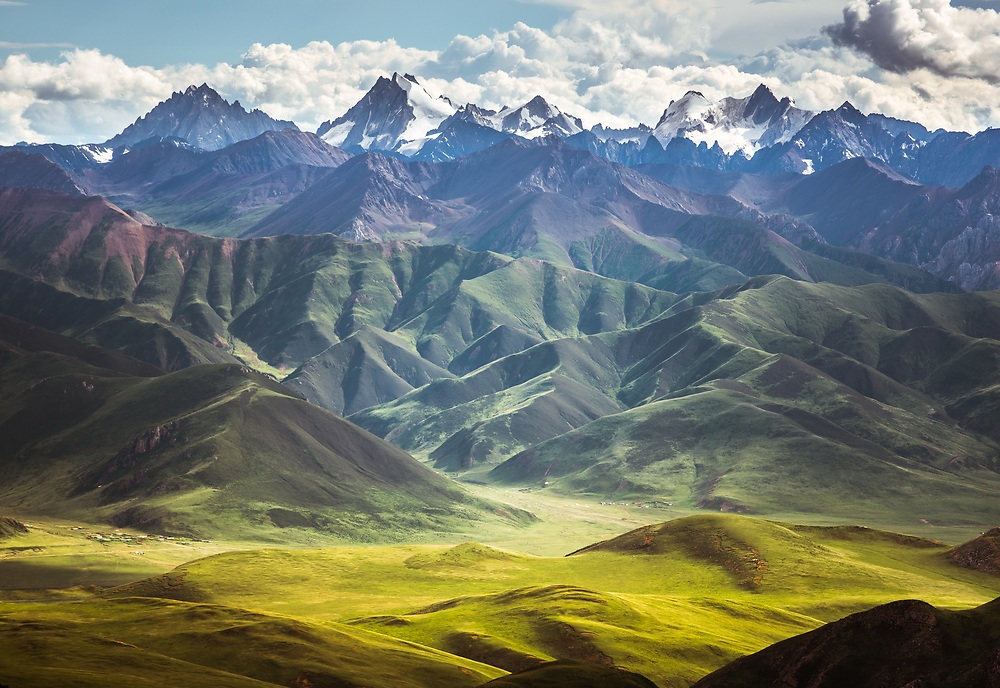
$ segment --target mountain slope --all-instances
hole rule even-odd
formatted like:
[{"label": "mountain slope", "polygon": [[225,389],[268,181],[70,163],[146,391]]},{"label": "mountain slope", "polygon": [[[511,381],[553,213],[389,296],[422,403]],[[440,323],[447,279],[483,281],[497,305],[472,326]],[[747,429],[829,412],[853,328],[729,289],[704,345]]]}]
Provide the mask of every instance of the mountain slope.
[{"label": "mountain slope", "polygon": [[94,599],[22,608],[0,621],[0,673],[7,682],[28,688],[67,685],[89,688],[124,688],[128,686],[182,685],[197,688],[274,688],[291,685],[332,686],[365,685],[374,688],[392,688],[403,685],[431,688],[444,685],[469,688],[504,672],[462,658],[338,624],[289,618],[285,615],[259,613],[237,608],[147,599],[111,600]]},{"label": "mountain slope", "polygon": [[[995,299],[969,296],[916,297],[882,288],[848,290],[777,280],[651,324],[622,339],[613,350],[632,351],[630,358],[604,356],[618,362],[621,377],[616,397],[632,410],[606,417],[526,450],[492,471],[492,479],[524,485],[551,484],[552,489],[608,496],[659,498],[708,508],[776,513],[839,513],[843,517],[884,518],[890,512],[908,519],[960,522],[967,518],[988,523],[995,518],[989,506],[997,489],[996,439],[989,425],[996,409],[994,375],[974,377],[957,373],[970,365],[983,372],[997,354]],[[641,338],[657,343],[658,348],[638,349],[625,343]],[[377,411],[384,416],[408,397]],[[977,326],[963,318],[975,312]]]},{"label": "mountain slope", "polygon": [[267,131],[256,137],[213,151],[192,150],[165,142],[142,146],[121,155],[107,165],[87,172],[85,178],[88,189],[124,206],[141,209],[162,223],[218,236],[237,234],[266,214],[309,188],[349,158],[346,153],[325,143],[312,134],[286,129],[279,131]]},{"label": "mountain slope", "polygon": [[[213,239],[141,224],[100,199],[76,199],[40,191],[0,192],[0,203],[13,209],[0,227],[0,311],[130,353],[165,369],[242,359],[270,371],[334,412],[352,412],[352,420],[444,469],[479,472],[520,453],[493,478],[529,486],[549,479],[555,489],[676,500],[692,507],[837,513],[872,511],[872,518],[953,518],[963,522],[991,522],[996,476],[997,381],[967,369],[989,370],[997,358],[998,310],[989,295],[917,296],[886,287],[850,289],[771,278],[686,297],[541,262],[442,246],[353,244],[329,235],[277,237],[245,241]],[[831,270],[844,280],[865,274],[806,254],[782,239],[756,245],[758,234],[703,224],[678,229],[709,251],[750,270],[786,270],[816,278]],[[730,433],[709,433],[718,417],[756,440],[747,446]],[[796,467],[802,482],[789,497],[782,461]],[[828,485],[839,485],[849,499],[831,497]],[[918,500],[920,492],[939,497],[927,507]]]},{"label": "mountain slope", "polygon": [[917,265],[935,274],[952,280],[965,289],[994,289],[1000,286],[1000,230],[994,217],[1000,185],[1000,172],[989,166],[959,190],[927,188],[880,222],[856,242],[860,249],[885,257]]},{"label": "mountain slope", "polygon": [[[270,379],[239,366],[197,366],[178,373],[141,378],[92,365],[52,350],[73,348],[56,335],[35,334],[28,350],[25,336],[5,331],[0,350],[2,387],[0,402],[0,433],[7,451],[0,467],[4,477],[0,502],[22,515],[91,518],[97,515],[120,527],[135,527],[170,534],[275,538],[281,528],[309,528],[347,539],[394,539],[409,531],[448,529],[458,519],[493,518],[485,508],[399,450],[296,397]],[[109,351],[102,359],[115,361]]]},{"label": "mountain slope", "polygon": [[886,218],[896,213],[909,202],[926,192],[925,188],[899,175],[883,164],[864,158],[853,158],[811,175],[803,177],[767,203],[768,209],[787,212],[809,223],[828,242],[834,245],[858,247],[860,238]]},{"label": "mountain slope", "polygon": [[14,150],[0,154],[0,187],[13,187],[47,189],[73,195],[84,195],[83,190],[65,170],[41,155],[24,153]]},{"label": "mountain slope", "polygon": [[813,230],[788,217],[769,217],[729,197],[704,195],[675,188],[570,146],[510,140],[447,164],[407,162],[374,154],[360,155],[250,229],[249,235],[332,232],[351,239],[380,240],[395,238],[454,243],[476,250],[535,257],[594,271],[609,277],[641,282],[672,291],[713,288],[740,281],[744,275],[777,272],[798,278],[856,284],[883,281],[884,277],[814,255],[784,239],[818,238]]},{"label": "mountain slope", "polygon": [[[356,387],[358,371],[328,364],[347,355],[349,341],[367,341],[357,352],[375,353],[376,367],[393,379],[421,382],[423,374],[444,375],[455,359],[477,366],[541,340],[617,329],[655,318],[678,299],[673,294],[534,261],[512,259],[448,246],[351,244],[330,236],[288,236],[247,241],[213,239],[166,228],[145,227],[102,199],[74,199],[49,192],[14,190],[0,192],[0,254],[1,310],[28,321],[129,352],[164,368],[175,369],[202,362],[236,362],[235,355],[274,366],[276,373],[288,374],[318,356],[295,380],[317,389],[317,399],[333,400],[329,386],[355,385],[348,396],[355,399],[385,398],[386,389],[375,390],[376,381]],[[509,334],[499,349],[486,349],[479,340],[503,326]],[[524,292],[524,281],[539,285],[538,292]]]}]

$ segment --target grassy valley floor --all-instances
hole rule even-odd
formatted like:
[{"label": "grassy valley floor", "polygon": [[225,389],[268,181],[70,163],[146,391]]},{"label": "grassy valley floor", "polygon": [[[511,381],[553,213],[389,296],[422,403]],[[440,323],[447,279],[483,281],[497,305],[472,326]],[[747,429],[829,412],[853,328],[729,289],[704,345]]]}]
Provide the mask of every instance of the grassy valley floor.
[{"label": "grassy valley floor", "polygon": [[[999,576],[961,567],[948,558],[952,545],[858,526],[794,525],[737,515],[688,515],[665,505],[619,504],[473,485],[477,495],[532,511],[540,520],[528,529],[493,527],[477,534],[477,542],[366,546],[260,548],[260,544],[169,539],[80,523],[28,521],[29,531],[0,541],[0,682],[16,688],[60,684],[79,686],[229,685],[240,686],[474,686],[555,658],[637,671],[661,686],[688,686],[729,661],[826,623],[892,600],[917,598],[943,608],[969,609],[1000,596]],[[958,543],[980,533],[947,532],[940,539]]]}]

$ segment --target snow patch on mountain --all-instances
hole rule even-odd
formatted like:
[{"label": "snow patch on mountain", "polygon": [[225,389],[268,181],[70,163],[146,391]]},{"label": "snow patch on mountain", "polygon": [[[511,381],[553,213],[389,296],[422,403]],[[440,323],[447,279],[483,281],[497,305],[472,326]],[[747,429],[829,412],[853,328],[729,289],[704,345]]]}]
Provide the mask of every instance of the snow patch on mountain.
[{"label": "snow patch on mountain", "polygon": [[563,113],[559,108],[549,103],[541,96],[537,96],[527,103],[517,107],[506,107],[488,117],[487,125],[499,131],[515,134],[529,140],[547,136],[568,137],[583,131],[582,120]]},{"label": "snow patch on mountain", "polygon": [[652,134],[665,146],[670,140],[680,137],[711,147],[717,144],[728,156],[741,152],[748,158],[762,148],[789,141],[815,114],[796,108],[788,97],[778,100],[766,86],[761,85],[751,95],[744,98],[727,97],[712,103],[700,92],[690,91],[667,107]]},{"label": "snow patch on mountain", "polygon": [[112,162],[114,155],[114,149],[96,144],[87,144],[79,147],[82,152],[96,164],[106,164]]},{"label": "snow patch on mountain", "polygon": [[[433,93],[413,75],[395,73],[389,78],[381,77],[357,104],[341,117],[323,124],[316,133],[330,144],[349,150],[374,150],[397,153],[409,157],[418,156],[423,149],[450,130],[454,135],[456,123],[469,125],[481,127],[531,140],[551,136],[565,138],[584,131],[581,119],[566,114],[540,96],[516,107],[505,107],[497,111],[470,104],[458,107],[446,96]],[[453,141],[452,149],[461,150],[464,146]]]}]

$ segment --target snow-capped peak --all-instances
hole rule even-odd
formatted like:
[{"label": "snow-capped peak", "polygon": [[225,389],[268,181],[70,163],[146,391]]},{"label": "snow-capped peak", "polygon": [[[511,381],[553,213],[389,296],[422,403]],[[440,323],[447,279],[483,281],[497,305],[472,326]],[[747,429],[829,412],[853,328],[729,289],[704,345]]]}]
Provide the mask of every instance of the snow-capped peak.
[{"label": "snow-capped peak", "polygon": [[488,125],[499,131],[514,133],[524,138],[531,139],[553,135],[561,137],[571,136],[583,130],[582,123],[579,119],[565,114],[557,107],[549,103],[541,96],[537,96],[519,107],[506,107],[487,118]]},{"label": "snow-capped peak", "polygon": [[395,151],[407,155],[417,152],[441,123],[458,110],[446,96],[433,94],[413,75],[394,73],[390,78],[381,77],[359,102],[338,119],[323,124],[316,133],[330,144],[348,149]]},{"label": "snow-capped peak", "polygon": [[761,148],[790,140],[812,117],[813,113],[796,108],[788,98],[779,99],[762,83],[751,95],[744,98],[727,97],[713,103],[698,91],[689,91],[681,98],[670,103],[654,130],[654,136],[664,145],[674,138],[681,137],[710,146],[717,144],[726,153],[730,155],[740,152],[749,157]]}]

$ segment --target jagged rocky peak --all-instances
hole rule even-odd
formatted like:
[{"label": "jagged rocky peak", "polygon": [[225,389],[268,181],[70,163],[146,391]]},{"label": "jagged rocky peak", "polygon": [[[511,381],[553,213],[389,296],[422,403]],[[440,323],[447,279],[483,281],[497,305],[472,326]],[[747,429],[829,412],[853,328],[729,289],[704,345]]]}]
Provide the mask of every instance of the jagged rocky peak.
[{"label": "jagged rocky peak", "polygon": [[212,88],[206,82],[199,86],[191,85],[186,88],[183,92],[175,92],[171,98],[194,98],[204,103],[215,102],[223,102],[224,99]]},{"label": "jagged rocky peak", "polygon": [[544,97],[538,94],[522,107],[530,114],[537,116],[551,116],[559,111],[558,109],[553,107],[546,101]]},{"label": "jagged rocky peak", "polygon": [[297,128],[292,122],[273,119],[265,113],[256,109],[247,112],[238,100],[230,104],[220,94],[207,84],[197,86],[191,85],[183,91],[174,92],[170,98],[160,103],[145,115],[139,118],[122,132],[105,143],[108,147],[133,146],[144,141],[173,138],[185,141],[195,147],[207,150],[219,150],[241,141],[254,138],[266,132]]},{"label": "jagged rocky peak", "polygon": [[849,101],[846,101],[834,111],[846,120],[864,119],[865,115],[859,110]]},{"label": "jagged rocky peak", "polygon": [[711,103],[701,92],[690,90],[677,100],[671,100],[657,124],[655,128],[656,137],[664,143],[675,137],[696,131],[704,132],[707,125],[715,123],[716,116],[711,110]]},{"label": "jagged rocky peak", "polygon": [[764,121],[780,115],[792,105],[791,99],[787,97],[779,100],[765,84],[760,84],[745,102],[743,109],[744,117],[757,122]]},{"label": "jagged rocky peak", "polygon": [[481,107],[473,103],[469,103],[458,108],[453,117],[455,119],[473,123],[482,126],[494,128],[492,119],[497,113],[497,111]]}]

